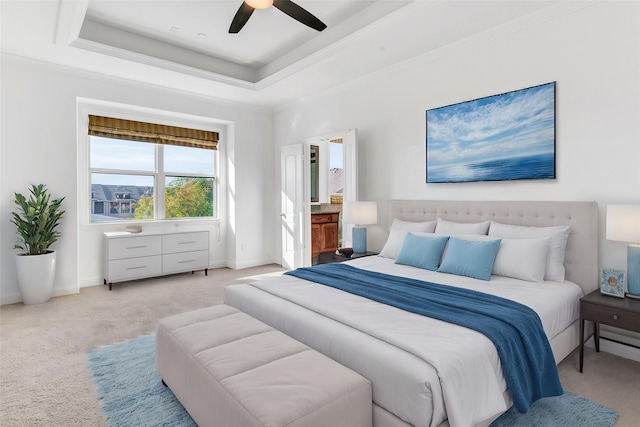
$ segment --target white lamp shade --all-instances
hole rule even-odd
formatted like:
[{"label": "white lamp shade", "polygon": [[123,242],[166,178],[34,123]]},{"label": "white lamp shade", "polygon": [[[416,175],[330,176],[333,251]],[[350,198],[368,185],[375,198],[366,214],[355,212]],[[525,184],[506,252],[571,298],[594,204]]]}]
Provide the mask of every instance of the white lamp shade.
[{"label": "white lamp shade", "polygon": [[353,201],[348,201],[344,203],[343,216],[343,222],[347,224],[365,225],[377,223],[377,202]]},{"label": "white lamp shade", "polygon": [[606,228],[606,239],[611,240],[636,243],[640,243],[640,205],[607,205]]}]

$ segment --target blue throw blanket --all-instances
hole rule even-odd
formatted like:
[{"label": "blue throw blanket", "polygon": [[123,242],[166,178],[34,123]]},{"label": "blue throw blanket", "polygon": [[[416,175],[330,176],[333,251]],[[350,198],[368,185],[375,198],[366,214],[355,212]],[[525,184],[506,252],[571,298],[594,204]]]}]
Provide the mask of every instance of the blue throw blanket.
[{"label": "blue throw blanket", "polygon": [[513,301],[480,292],[359,269],[346,264],[333,263],[298,269],[285,274],[329,286],[411,312],[459,325],[482,333],[493,342],[497,350],[507,384],[518,412],[526,413],[533,402],[544,397],[563,395],[553,354],[537,313],[528,307]]}]

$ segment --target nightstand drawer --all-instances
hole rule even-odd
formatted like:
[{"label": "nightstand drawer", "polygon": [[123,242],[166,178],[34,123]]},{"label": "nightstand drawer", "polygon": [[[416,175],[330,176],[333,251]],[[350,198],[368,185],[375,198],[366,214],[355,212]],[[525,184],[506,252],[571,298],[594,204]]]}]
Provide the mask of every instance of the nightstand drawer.
[{"label": "nightstand drawer", "polygon": [[583,300],[582,307],[582,318],[607,325],[629,330],[640,332],[640,314],[631,312],[618,308],[586,303]]}]

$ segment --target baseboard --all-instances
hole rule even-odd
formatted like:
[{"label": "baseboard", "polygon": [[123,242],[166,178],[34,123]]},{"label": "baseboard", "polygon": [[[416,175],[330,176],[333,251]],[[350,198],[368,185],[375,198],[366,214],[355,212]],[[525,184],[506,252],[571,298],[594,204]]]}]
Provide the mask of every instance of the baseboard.
[{"label": "baseboard", "polygon": [[[600,351],[603,351],[609,353],[638,362],[640,362],[640,349],[627,345],[620,343],[607,340],[605,336],[601,336],[600,343]],[[595,349],[594,340],[592,336],[586,343],[585,345],[590,348]]]},{"label": "baseboard", "polygon": [[82,288],[96,286],[105,284],[104,283],[104,278],[95,276],[97,277],[80,279],[79,282],[79,287]]},{"label": "baseboard", "polygon": [[70,285],[70,286],[54,288],[52,293],[52,297],[62,296],[67,295],[75,294],[79,293],[79,286],[75,285]]},{"label": "baseboard", "polygon": [[227,267],[238,270],[253,267],[272,264],[279,264],[279,259],[277,260],[274,258],[265,258],[261,259],[250,260],[239,262],[230,262],[232,261],[227,262]]},{"label": "baseboard", "polygon": [[22,297],[21,293],[17,292],[18,293],[14,293],[3,295],[2,296],[0,300],[0,305],[7,305],[22,302]]},{"label": "baseboard", "polygon": [[[52,297],[64,296],[79,293],[79,287],[72,285],[71,286],[59,287],[55,287],[52,291]],[[3,295],[0,301],[0,305],[6,305],[20,303],[23,301],[21,292],[11,293],[12,294]]]}]

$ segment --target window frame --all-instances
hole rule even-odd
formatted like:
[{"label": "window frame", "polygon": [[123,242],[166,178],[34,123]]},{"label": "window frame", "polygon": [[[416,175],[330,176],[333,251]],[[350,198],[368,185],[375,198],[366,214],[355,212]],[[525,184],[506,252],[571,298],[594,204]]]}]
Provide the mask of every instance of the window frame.
[{"label": "window frame", "polygon": [[[118,224],[157,224],[201,221],[210,222],[219,222],[223,216],[224,163],[221,159],[224,155],[224,139],[226,135],[226,122],[205,117],[188,115],[180,113],[86,99],[78,99],[78,122],[77,129],[78,151],[78,212],[81,225],[89,228],[105,226],[111,228]],[[90,137],[88,133],[89,115],[98,115],[123,119],[218,132],[220,142],[217,150],[214,150],[214,174],[189,173],[165,171],[160,167],[163,163],[164,155],[162,144],[154,144],[155,170],[151,172],[145,171],[116,170],[101,168],[92,169],[90,162]],[[139,220],[135,219],[93,222],[91,218],[93,208],[91,178],[91,173],[111,173],[153,176],[154,184],[154,219]],[[165,218],[165,176],[177,176],[213,178],[214,194],[213,216],[205,217]]]}]

